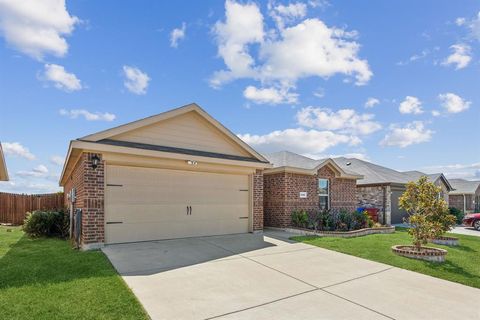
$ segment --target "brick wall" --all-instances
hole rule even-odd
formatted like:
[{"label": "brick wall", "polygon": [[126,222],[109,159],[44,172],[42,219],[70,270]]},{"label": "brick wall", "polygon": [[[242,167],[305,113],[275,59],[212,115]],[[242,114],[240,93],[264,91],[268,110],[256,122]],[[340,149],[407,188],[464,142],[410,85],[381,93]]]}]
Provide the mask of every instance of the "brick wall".
[{"label": "brick wall", "polygon": [[[356,186],[356,194],[355,196],[358,207],[364,207],[375,208],[379,209],[379,213],[378,217],[380,223],[390,225],[391,223],[391,186]],[[383,220],[385,215],[385,221]]]},{"label": "brick wall", "polygon": [[[295,210],[304,210],[309,211],[318,210],[319,206],[318,191],[318,178],[325,178],[329,179],[331,187],[330,194],[331,211],[338,211],[342,210],[353,211],[356,207],[355,191],[356,185],[356,181],[352,179],[342,179],[335,177],[334,171],[328,167],[323,167],[318,171],[317,175],[309,175],[285,172],[272,174],[268,174],[264,176],[264,222],[265,226],[285,228],[291,225],[291,213]],[[307,198],[300,198],[300,192],[307,192]]]},{"label": "brick wall", "polygon": [[[67,195],[72,188],[76,188],[76,201],[73,205],[73,209],[82,209],[82,226],[81,241],[80,245],[84,248],[92,247],[104,244],[104,163],[102,159],[96,169],[93,169],[92,162],[93,153],[83,153],[80,158],[71,174],[67,179],[64,189],[66,206],[71,208],[72,204],[68,200]],[[101,154],[96,155],[101,159]]]},{"label": "brick wall", "polygon": [[257,170],[253,177],[253,194],[252,192],[253,198],[253,231],[263,230],[264,218],[264,212],[263,201],[264,191],[263,170]]}]

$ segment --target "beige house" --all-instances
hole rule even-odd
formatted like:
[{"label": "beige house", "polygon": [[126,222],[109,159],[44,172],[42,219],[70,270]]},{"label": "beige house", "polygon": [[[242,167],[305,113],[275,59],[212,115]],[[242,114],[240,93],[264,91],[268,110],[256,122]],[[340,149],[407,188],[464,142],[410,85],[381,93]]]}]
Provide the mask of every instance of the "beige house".
[{"label": "beige house", "polygon": [[78,243],[85,249],[99,247],[105,244],[251,232],[263,230],[263,169],[271,167],[267,160],[203,110],[196,103],[71,141],[59,185],[64,186],[66,206],[70,209]]},{"label": "beige house", "polygon": [[6,164],[1,143],[0,144],[0,181],[8,181],[9,179],[8,173],[7,171]]}]

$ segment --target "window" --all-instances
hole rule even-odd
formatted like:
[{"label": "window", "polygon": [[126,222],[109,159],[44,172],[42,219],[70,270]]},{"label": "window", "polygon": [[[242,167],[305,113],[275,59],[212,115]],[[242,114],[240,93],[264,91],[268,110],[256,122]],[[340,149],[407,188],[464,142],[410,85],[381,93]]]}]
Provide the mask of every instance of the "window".
[{"label": "window", "polygon": [[330,208],[329,199],[329,180],[327,179],[318,179],[318,185],[319,205],[320,209],[325,210],[323,209],[328,209]]}]

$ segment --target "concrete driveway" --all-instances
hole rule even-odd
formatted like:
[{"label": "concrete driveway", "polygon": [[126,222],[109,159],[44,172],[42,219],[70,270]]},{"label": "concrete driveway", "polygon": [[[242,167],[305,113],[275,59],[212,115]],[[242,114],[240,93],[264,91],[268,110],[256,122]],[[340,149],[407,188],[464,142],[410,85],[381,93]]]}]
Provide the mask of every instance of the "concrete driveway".
[{"label": "concrete driveway", "polygon": [[246,234],[148,242],[107,246],[103,250],[153,319],[382,319],[480,319],[480,310],[477,303],[480,297],[480,290],[374,262],[300,243],[293,243],[287,240],[289,235],[281,232],[267,231],[263,234]]}]

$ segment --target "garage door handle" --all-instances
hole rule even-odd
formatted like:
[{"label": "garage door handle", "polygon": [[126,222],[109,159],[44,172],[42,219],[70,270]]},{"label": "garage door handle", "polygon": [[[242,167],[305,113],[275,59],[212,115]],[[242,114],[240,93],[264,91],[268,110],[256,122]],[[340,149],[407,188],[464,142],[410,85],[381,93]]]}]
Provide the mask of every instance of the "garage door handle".
[{"label": "garage door handle", "polygon": [[187,215],[191,215],[192,213],[192,207],[191,206],[187,206]]}]

